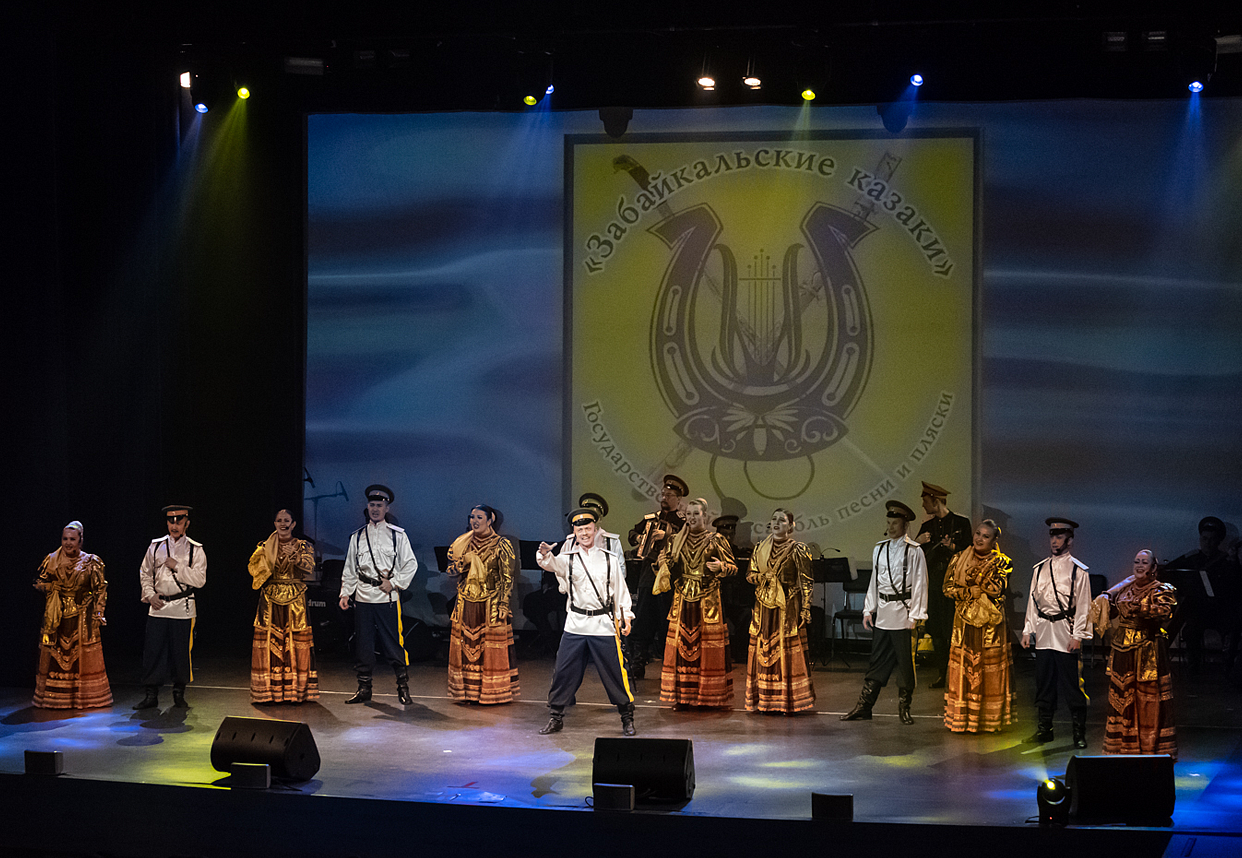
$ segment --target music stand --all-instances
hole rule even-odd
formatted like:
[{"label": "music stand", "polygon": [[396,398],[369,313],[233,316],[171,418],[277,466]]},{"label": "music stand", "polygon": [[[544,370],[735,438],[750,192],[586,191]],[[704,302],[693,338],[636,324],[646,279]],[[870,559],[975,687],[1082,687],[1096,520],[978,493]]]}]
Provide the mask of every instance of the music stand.
[{"label": "music stand", "polygon": [[[832,619],[828,610],[828,583],[844,583],[853,579],[855,575],[851,571],[848,558],[842,557],[811,559],[811,570],[813,582],[819,584],[823,584],[822,607],[824,614],[825,631],[830,631]],[[835,645],[830,651],[829,661],[825,665],[832,661],[835,651]]]}]

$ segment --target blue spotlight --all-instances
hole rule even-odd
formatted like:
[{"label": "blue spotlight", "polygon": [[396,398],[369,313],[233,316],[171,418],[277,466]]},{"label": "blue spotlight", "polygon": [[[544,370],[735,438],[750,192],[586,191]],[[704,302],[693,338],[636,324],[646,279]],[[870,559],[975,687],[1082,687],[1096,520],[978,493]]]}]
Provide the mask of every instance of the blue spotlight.
[{"label": "blue spotlight", "polygon": [[207,113],[209,108],[204,102],[199,102],[194,105],[194,109],[201,114]]},{"label": "blue spotlight", "polygon": [[921,87],[924,83],[924,79],[922,75],[915,73],[910,78],[910,82],[913,86],[917,87]]},{"label": "blue spotlight", "polygon": [[550,96],[554,91],[554,85],[550,84],[546,87],[545,94]]},{"label": "blue spotlight", "polygon": [[1196,94],[1202,92],[1204,88],[1204,85],[1201,81],[1195,80],[1188,85],[1189,92]]}]

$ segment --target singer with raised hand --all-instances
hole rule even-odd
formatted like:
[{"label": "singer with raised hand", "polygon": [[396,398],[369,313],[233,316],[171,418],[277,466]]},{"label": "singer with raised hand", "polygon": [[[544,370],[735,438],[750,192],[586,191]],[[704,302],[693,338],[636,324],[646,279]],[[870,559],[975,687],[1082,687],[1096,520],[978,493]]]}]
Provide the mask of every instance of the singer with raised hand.
[{"label": "singer with raised hand", "polygon": [[567,616],[548,697],[549,721],[539,732],[546,735],[563,730],[565,709],[574,703],[589,663],[594,664],[610,701],[618,708],[624,735],[635,736],[633,697],[623,660],[621,640],[630,634],[633,617],[630,593],[625,581],[625,566],[619,537],[598,528],[599,512],[597,508],[583,506],[568,514],[574,534],[563,543],[558,554],[553,553],[554,545],[541,541],[537,551],[537,561],[542,569],[555,574],[561,592],[567,595]]},{"label": "singer with raised hand", "polygon": [[698,498],[687,503],[685,513],[687,526],[670,539],[661,553],[653,593],[674,592],[661,675],[661,702],[672,703],[675,710],[691,707],[730,708],[733,699],[732,668],[727,627],[721,601],[720,580],[738,571],[728,539],[710,529],[711,517],[706,499]]}]

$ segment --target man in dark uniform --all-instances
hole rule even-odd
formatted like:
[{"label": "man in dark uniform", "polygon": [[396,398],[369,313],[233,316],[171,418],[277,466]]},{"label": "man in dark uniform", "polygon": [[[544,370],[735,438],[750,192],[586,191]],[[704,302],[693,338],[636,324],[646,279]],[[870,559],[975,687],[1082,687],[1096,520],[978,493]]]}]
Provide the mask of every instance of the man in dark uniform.
[{"label": "man in dark uniform", "polygon": [[947,503],[948,489],[922,481],[922,504],[928,519],[923,522],[916,539],[924,551],[929,579],[926,631],[931,636],[934,646],[933,663],[938,672],[937,679],[929,686],[934,689],[945,687],[955,605],[954,600],[943,595],[944,578],[951,560],[956,553],[971,545],[973,531],[969,518],[950,512]]},{"label": "man in dark uniform", "polygon": [[1178,608],[1168,633],[1171,641],[1180,631],[1188,653],[1191,672],[1199,672],[1203,658],[1203,633],[1210,627],[1229,639],[1226,657],[1226,673],[1237,655],[1242,624],[1242,579],[1238,565],[1221,547],[1227,531],[1222,520],[1215,516],[1207,516],[1198,523],[1199,547],[1168,563],[1161,575],[1177,588]]},{"label": "man in dark uniform", "polygon": [[681,503],[689,493],[687,483],[676,475],[668,474],[663,477],[658,512],[647,515],[631,529],[628,536],[630,545],[637,547],[637,559],[641,562],[635,608],[635,616],[633,632],[628,641],[633,680],[644,678],[646,665],[651,659],[652,650],[661,651],[667,634],[667,619],[672,599],[671,591],[656,595],[652,594],[659,554],[668,540],[685,525],[680,512]]}]

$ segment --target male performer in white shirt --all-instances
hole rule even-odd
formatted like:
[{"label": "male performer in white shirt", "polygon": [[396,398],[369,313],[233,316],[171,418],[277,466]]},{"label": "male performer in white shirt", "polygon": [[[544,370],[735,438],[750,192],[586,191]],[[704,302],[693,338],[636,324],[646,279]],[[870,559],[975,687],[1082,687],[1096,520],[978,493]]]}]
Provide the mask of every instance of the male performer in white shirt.
[{"label": "male performer in white shirt", "polygon": [[1025,740],[1029,744],[1046,743],[1054,738],[1052,723],[1058,700],[1058,691],[1064,697],[1072,717],[1074,747],[1086,748],[1086,717],[1089,700],[1083,688],[1079,656],[1082,642],[1092,637],[1086,621],[1091,601],[1088,567],[1069,553],[1078,523],[1064,517],[1051,517],[1045,520],[1049,529],[1051,554],[1034,567],[1021,643],[1025,649],[1035,645],[1037,731]]},{"label": "male performer in white shirt", "polygon": [[367,523],[351,535],[345,559],[339,603],[342,610],[348,610],[352,595],[355,611],[355,666],[358,682],[357,693],[344,702],[351,705],[371,701],[377,642],[395,673],[399,703],[410,706],[413,701],[409,694],[408,661],[403,639],[400,592],[409,588],[418,567],[408,536],[404,530],[388,521],[389,505],[394,501],[394,494],[387,486],[375,484],[367,488]]},{"label": "male performer in white shirt", "polygon": [[917,623],[927,619],[928,575],[926,560],[919,544],[907,535],[908,525],[916,516],[908,506],[898,501],[890,501],[886,503],[887,538],[876,545],[873,554],[872,574],[866,594],[863,612],[863,628],[873,629],[872,650],[860,697],[853,709],[841,717],[842,721],[869,720],[880,691],[895,669],[898,675],[898,712],[902,725],[914,724],[910,711],[915,681],[913,650],[913,631]]},{"label": "male performer in white shirt", "polygon": [[633,697],[623,661],[621,638],[630,634],[633,617],[630,592],[625,580],[625,561],[618,537],[598,529],[599,510],[589,507],[580,507],[569,514],[574,536],[564,542],[558,555],[552,555],[553,545],[541,541],[537,556],[538,565],[557,576],[560,591],[567,594],[567,616],[548,699],[550,721],[538,732],[548,734],[562,730],[565,707],[575,702],[576,693],[583,680],[587,664],[593,662],[610,700],[620,712],[623,735],[635,736]]},{"label": "male performer in white shirt", "polygon": [[144,638],[142,680],[145,690],[145,697],[133,708],[137,710],[157,707],[159,687],[168,679],[172,682],[174,707],[186,708],[185,686],[193,678],[190,657],[196,609],[195,591],[205,585],[207,561],[202,545],[187,536],[191,507],[184,505],[170,505],[163,508],[168,534],[150,541],[140,566],[141,600],[149,606]]}]

